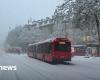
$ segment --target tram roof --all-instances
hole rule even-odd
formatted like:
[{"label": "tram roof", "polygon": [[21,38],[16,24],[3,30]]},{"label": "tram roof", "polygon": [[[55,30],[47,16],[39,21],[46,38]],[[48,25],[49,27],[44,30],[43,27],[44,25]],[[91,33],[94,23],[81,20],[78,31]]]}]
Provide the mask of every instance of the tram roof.
[{"label": "tram roof", "polygon": [[48,39],[43,41],[31,44],[29,44],[29,46],[36,45],[36,44],[40,44],[48,42],[51,42],[54,38],[50,39]]},{"label": "tram roof", "polygon": [[48,42],[50,42],[55,39],[60,39],[58,37],[56,38],[52,38],[39,42],[27,45],[30,46],[40,44]]}]

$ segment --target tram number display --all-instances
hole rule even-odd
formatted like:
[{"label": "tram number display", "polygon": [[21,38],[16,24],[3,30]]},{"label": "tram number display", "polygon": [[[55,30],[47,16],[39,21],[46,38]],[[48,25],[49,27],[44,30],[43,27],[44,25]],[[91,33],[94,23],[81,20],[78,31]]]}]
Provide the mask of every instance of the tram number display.
[{"label": "tram number display", "polygon": [[64,42],[59,42],[59,44],[67,44]]}]

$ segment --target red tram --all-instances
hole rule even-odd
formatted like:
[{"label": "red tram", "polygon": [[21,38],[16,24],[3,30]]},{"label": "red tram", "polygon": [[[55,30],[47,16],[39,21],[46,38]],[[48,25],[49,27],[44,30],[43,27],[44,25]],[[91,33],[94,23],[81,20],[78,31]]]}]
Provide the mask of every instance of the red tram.
[{"label": "red tram", "polygon": [[39,59],[43,61],[50,62],[66,61],[71,61],[71,42],[66,38],[53,38],[55,39],[50,39],[45,41],[32,44],[29,44],[28,47],[27,51],[29,51],[27,53],[29,57],[31,57]]}]

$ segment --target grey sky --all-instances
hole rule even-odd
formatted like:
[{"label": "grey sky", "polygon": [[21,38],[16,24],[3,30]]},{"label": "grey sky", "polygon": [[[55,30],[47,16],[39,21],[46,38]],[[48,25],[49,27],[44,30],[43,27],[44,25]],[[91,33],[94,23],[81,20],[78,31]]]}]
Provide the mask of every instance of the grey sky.
[{"label": "grey sky", "polygon": [[3,42],[9,30],[9,26],[13,28],[18,25],[22,25],[27,23],[27,20],[31,17],[36,20],[47,17],[49,17],[53,14],[55,9],[57,8],[55,7],[63,2],[63,0],[0,0],[0,37],[1,35],[0,40],[0,44]]}]

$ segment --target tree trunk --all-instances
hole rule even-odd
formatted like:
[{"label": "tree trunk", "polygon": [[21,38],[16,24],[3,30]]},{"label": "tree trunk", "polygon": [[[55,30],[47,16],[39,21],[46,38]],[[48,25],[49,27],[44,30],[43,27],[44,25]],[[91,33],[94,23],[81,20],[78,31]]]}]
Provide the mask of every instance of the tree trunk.
[{"label": "tree trunk", "polygon": [[98,40],[99,45],[97,50],[97,54],[100,55],[100,29],[99,24],[99,20],[96,14],[95,13],[96,24],[97,28]]}]

